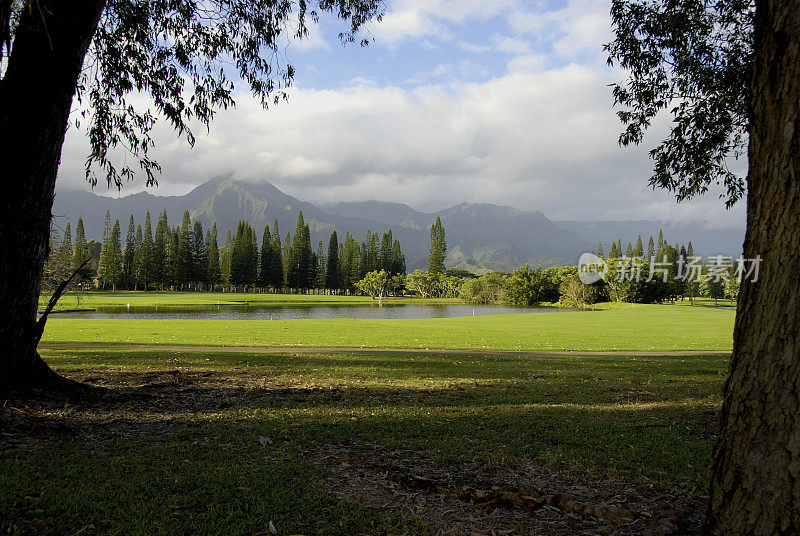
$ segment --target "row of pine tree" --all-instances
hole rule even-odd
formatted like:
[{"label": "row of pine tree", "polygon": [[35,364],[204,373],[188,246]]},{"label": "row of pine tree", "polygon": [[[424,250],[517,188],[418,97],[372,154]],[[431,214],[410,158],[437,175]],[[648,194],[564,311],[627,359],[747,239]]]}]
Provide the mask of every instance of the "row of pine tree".
[{"label": "row of pine tree", "polygon": [[170,226],[165,209],[160,215],[154,231],[149,210],[145,217],[144,225],[136,224],[132,214],[129,219],[127,232],[123,241],[119,219],[112,223],[110,212],[106,213],[102,242],[87,241],[82,217],[78,219],[74,243],[69,222],[56,248],[67,265],[76,271],[91,256],[97,257],[96,264],[90,262],[77,274],[81,283],[93,282],[102,289],[214,290],[221,285],[227,287],[306,291],[310,289],[327,289],[334,292],[354,290],[356,285],[369,271],[384,270],[390,275],[405,275],[406,265],[399,241],[393,238],[391,229],[382,235],[368,231],[366,240],[360,243],[347,231],[343,242],[339,242],[336,230],[332,232],[326,253],[322,241],[312,250],[310,230],[300,211],[294,235],[286,234],[282,241],[277,221],[263,229],[260,244],[254,228],[245,220],[240,221],[235,231],[228,230],[224,244],[220,245],[216,223],[205,232],[200,221],[192,222],[187,210],[180,225]]},{"label": "row of pine tree", "polygon": [[[670,245],[664,238],[663,230],[660,229],[657,242],[650,235],[646,253],[644,248],[642,236],[639,235],[635,246],[629,241],[623,254],[621,238],[619,238],[611,244],[607,258],[620,258],[624,256],[629,258],[638,257],[648,260],[655,258],[658,261],[662,261],[665,255],[668,258],[682,255],[686,259],[694,256],[693,246],[691,241],[685,246],[680,244]],[[598,256],[605,258],[603,244],[600,242],[597,252]]]},{"label": "row of pine tree", "polygon": [[[734,272],[734,267],[730,266],[721,277],[712,274],[715,258],[704,259],[696,258],[691,240],[686,245],[677,243],[672,245],[664,237],[663,230],[659,230],[657,241],[650,235],[646,251],[640,234],[634,246],[630,241],[623,253],[621,238],[611,243],[608,255],[605,255],[602,242],[598,245],[597,255],[608,260],[611,267],[615,265],[614,260],[641,258],[644,262],[641,281],[624,285],[622,301],[652,303],[664,301],[672,301],[686,297],[700,296],[718,299],[726,297],[733,298],[738,294],[739,281]],[[648,282],[649,261],[654,261],[662,269],[667,268],[667,281],[663,281],[663,272]],[[612,281],[608,285],[612,300],[618,300],[614,295],[617,285]],[[697,273],[689,266],[690,262],[697,265]]]}]

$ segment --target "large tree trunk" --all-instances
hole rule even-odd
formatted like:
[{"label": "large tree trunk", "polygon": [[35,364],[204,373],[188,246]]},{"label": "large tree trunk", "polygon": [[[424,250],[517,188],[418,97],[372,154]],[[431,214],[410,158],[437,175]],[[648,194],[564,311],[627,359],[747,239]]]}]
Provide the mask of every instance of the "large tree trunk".
[{"label": "large tree trunk", "polygon": [[747,258],[762,257],[758,282],[742,281],[734,333],[734,349],[729,375],[725,384],[721,433],[714,456],[710,504],[706,524],[709,533],[723,535],[800,535],[800,3],[795,0],[767,0],[757,2],[753,108],[749,153],[747,228],[744,251]]},{"label": "large tree trunk", "polygon": [[104,0],[39,0],[25,2],[5,74],[0,82],[0,145],[3,179],[0,201],[0,234],[3,240],[4,253],[0,258],[0,390],[53,387],[62,383],[37,354],[36,320],[42,269],[48,254],[48,241],[55,182],[73,97],[85,55],[104,7]]}]

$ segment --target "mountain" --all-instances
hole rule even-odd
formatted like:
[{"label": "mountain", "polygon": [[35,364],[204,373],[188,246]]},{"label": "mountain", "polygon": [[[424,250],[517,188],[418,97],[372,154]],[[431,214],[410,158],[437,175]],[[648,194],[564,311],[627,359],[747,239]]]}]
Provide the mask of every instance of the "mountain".
[{"label": "mountain", "polygon": [[[399,239],[406,257],[408,269],[425,268],[430,240],[430,227],[437,213],[418,211],[404,204],[375,201],[344,202],[329,206],[317,206],[286,194],[267,181],[255,183],[217,177],[180,196],[155,196],[149,193],[140,193],[118,198],[107,197],[84,191],[57,191],[53,211],[57,223],[62,217],[70,220],[74,229],[78,216],[83,216],[87,237],[100,240],[106,210],[120,220],[124,233],[131,213],[137,224],[143,224],[145,212],[150,211],[154,230],[160,212],[166,208],[170,225],[178,224],[186,210],[206,228],[216,221],[221,243],[229,229],[234,231],[239,219],[247,219],[259,234],[277,218],[283,241],[287,232],[294,234],[298,212],[302,211],[311,231],[313,248],[320,240],[326,246],[334,228],[342,241],[346,230],[362,241],[368,230],[382,234],[391,227],[394,238]],[[575,263],[581,252],[594,250],[601,239],[605,245],[621,235],[624,243],[635,240],[637,234],[657,236],[659,225],[663,226],[666,238],[671,242],[692,240],[698,255],[738,254],[744,230],[707,231],[692,225],[670,226],[648,221],[618,222],[553,222],[540,212],[482,203],[463,203],[439,212],[446,234],[448,249],[446,266],[480,272],[491,270],[509,270],[524,264],[548,266]]]},{"label": "mountain", "polygon": [[268,182],[255,183],[224,179],[212,179],[182,196],[157,196],[147,193],[140,193],[118,198],[107,197],[84,191],[70,191],[58,192],[55,198],[53,212],[56,219],[64,217],[70,220],[74,229],[78,216],[82,215],[87,236],[99,240],[101,236],[106,210],[111,212],[112,220],[118,218],[125,231],[131,213],[137,224],[143,224],[146,211],[150,211],[154,231],[160,212],[166,208],[169,224],[173,226],[180,223],[184,212],[188,210],[193,221],[200,221],[206,229],[216,221],[221,244],[228,230],[235,231],[239,220],[247,219],[256,230],[260,240],[265,225],[272,227],[273,221],[277,218],[282,241],[288,231],[294,236],[299,210],[303,212],[304,218],[310,229],[313,248],[321,239],[326,247],[331,233],[335,228],[343,239],[346,229],[362,240],[366,235],[367,230],[382,233],[390,228],[387,224],[362,218],[329,215],[310,203],[303,202],[282,192]]},{"label": "mountain", "polygon": [[[576,263],[579,255],[591,246],[578,235],[558,227],[540,212],[482,203],[463,203],[438,212],[445,230],[448,249],[446,266],[476,271],[507,270],[526,264],[549,266],[557,264]],[[420,212],[402,204],[374,201],[341,203],[325,209],[330,213],[351,217],[359,215],[390,225],[394,232],[416,230],[425,236],[418,237],[420,260],[417,265],[424,267],[429,241],[429,229],[437,214]]]}]

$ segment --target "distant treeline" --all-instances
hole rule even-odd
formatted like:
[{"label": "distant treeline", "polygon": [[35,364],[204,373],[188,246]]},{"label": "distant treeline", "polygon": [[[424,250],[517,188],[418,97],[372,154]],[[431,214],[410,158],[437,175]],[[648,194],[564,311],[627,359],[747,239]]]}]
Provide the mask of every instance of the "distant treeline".
[{"label": "distant treeline", "polygon": [[629,242],[627,249],[623,251],[621,239],[612,242],[606,257],[602,243],[598,246],[597,253],[607,268],[604,279],[590,285],[581,283],[577,266],[533,269],[527,265],[510,273],[494,272],[463,282],[458,293],[464,300],[474,303],[506,303],[516,305],[533,305],[544,302],[559,302],[566,305],[578,307],[599,302],[613,301],[639,303],[672,302],[694,297],[723,298],[736,298],[739,290],[739,278],[731,258],[713,257],[704,261],[695,256],[692,243],[670,245],[660,230],[657,241],[651,235],[646,251],[640,235],[635,246]]},{"label": "distant treeline", "polygon": [[63,233],[51,232],[51,253],[45,268],[45,286],[54,287],[91,258],[89,263],[77,274],[76,283],[107,289],[149,290],[217,290],[221,288],[254,289],[281,291],[324,289],[334,292],[353,291],[368,272],[384,270],[389,276],[405,275],[405,259],[398,240],[393,239],[391,229],[381,236],[368,230],[366,241],[360,243],[348,232],[340,243],[335,229],[331,235],[326,253],[320,240],[315,252],[311,244],[309,227],[300,211],[294,236],[287,233],[282,242],[277,220],[271,229],[265,226],[259,244],[256,232],[246,220],[240,221],[235,231],[228,230],[224,244],[220,246],[216,222],[205,232],[200,221],[192,222],[187,210],[180,225],[170,226],[165,209],[158,218],[154,233],[149,210],[145,217],[144,226],[136,224],[131,214],[123,244],[119,219],[112,223],[110,213],[106,213],[102,243],[86,239],[82,216],[78,219],[74,240],[69,221]]}]

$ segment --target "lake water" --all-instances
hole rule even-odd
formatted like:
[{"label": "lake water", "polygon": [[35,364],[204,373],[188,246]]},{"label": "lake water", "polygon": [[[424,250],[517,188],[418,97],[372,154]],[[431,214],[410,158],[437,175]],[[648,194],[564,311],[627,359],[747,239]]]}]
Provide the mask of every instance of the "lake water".
[{"label": "lake water", "polygon": [[374,304],[335,304],[277,305],[240,306],[236,305],[135,307],[115,306],[100,306],[91,311],[52,313],[50,318],[123,319],[224,319],[228,320],[299,319],[327,319],[342,318],[365,319],[409,319],[442,318],[485,315],[528,313],[558,313],[570,309],[550,308],[516,307],[488,305],[402,304],[385,304],[381,306]]}]

